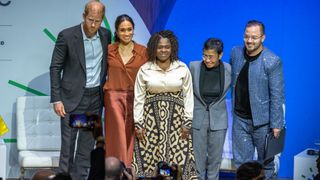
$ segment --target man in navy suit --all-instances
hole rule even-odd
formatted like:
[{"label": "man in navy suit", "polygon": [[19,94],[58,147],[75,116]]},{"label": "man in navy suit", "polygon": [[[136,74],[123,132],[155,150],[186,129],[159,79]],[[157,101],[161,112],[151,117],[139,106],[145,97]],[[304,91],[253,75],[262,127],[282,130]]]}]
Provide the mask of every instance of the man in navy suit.
[{"label": "man in navy suit", "polygon": [[[242,164],[253,159],[254,153],[256,147],[258,154],[258,161],[263,164],[264,158],[265,138],[267,133],[271,131],[276,138],[280,136],[280,132],[284,125],[284,105],[285,101],[284,92],[284,81],[282,67],[282,63],[279,57],[262,45],[265,39],[264,23],[255,20],[251,20],[246,24],[244,36],[244,47],[237,46],[232,49],[231,56],[232,73],[233,107],[233,154],[236,167],[238,167]],[[264,168],[267,179],[271,179],[274,175],[274,164],[272,160],[270,163],[266,164]]]},{"label": "man in navy suit", "polygon": [[110,31],[104,28],[100,27],[105,13],[105,7],[101,2],[95,1],[91,1],[86,4],[83,16],[83,21],[81,24],[64,30],[59,33],[55,46],[50,67],[51,93],[51,101],[54,105],[54,110],[61,118],[61,131],[62,137],[59,167],[62,172],[69,172],[74,180],[86,179],[88,173],[88,169],[90,165],[90,153],[94,146],[94,139],[92,133],[83,129],[70,128],[69,121],[70,114],[77,114],[88,113],[101,114],[103,103],[102,87],[106,78],[106,67],[107,47],[111,40],[111,35]]}]

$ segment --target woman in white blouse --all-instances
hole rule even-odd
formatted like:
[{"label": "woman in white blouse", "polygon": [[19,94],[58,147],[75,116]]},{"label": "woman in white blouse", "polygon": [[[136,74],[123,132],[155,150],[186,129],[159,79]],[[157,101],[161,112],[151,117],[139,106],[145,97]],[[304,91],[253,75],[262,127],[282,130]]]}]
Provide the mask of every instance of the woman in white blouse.
[{"label": "woman in white blouse", "polygon": [[173,32],[168,30],[164,30],[153,35],[148,42],[148,62],[143,65],[138,72],[135,84],[134,95],[134,118],[137,140],[136,138],[133,166],[136,172],[138,178],[140,176],[148,177],[160,172],[154,172],[156,164],[162,160],[170,164],[178,164],[183,169],[183,179],[196,179],[196,173],[190,131],[193,115],[193,99],[192,78],[187,66],[178,59],[178,44],[177,39]]}]

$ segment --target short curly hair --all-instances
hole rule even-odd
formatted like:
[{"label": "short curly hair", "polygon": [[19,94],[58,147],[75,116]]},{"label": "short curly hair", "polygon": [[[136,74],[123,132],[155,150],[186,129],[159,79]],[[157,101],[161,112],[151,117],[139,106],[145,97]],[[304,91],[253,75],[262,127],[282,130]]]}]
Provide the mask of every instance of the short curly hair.
[{"label": "short curly hair", "polygon": [[171,62],[179,60],[178,53],[179,46],[177,37],[174,35],[173,31],[169,30],[163,30],[161,31],[156,33],[152,35],[148,42],[147,46],[148,58],[149,56],[148,61],[150,61],[155,62],[157,59],[157,57],[156,57],[158,45],[161,38],[168,38],[171,44],[171,51],[170,60]]}]

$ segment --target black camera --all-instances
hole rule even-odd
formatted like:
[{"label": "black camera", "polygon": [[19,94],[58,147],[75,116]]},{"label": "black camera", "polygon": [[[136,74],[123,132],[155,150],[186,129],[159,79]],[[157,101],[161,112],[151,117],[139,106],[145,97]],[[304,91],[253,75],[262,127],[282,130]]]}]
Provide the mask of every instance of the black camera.
[{"label": "black camera", "polygon": [[122,161],[121,160],[122,171],[123,177],[122,175],[122,180],[128,180],[128,178],[126,174],[123,172],[125,171],[130,175],[132,176],[132,172],[131,168],[128,168],[126,167],[124,162]]},{"label": "black camera", "polygon": [[307,154],[310,155],[319,155],[320,151],[315,150],[313,149],[309,149],[308,151],[307,149]]},{"label": "black camera", "polygon": [[171,176],[171,168],[169,164],[169,163],[162,161],[160,161],[160,163],[159,161],[157,165],[158,169],[158,174],[162,176]]}]

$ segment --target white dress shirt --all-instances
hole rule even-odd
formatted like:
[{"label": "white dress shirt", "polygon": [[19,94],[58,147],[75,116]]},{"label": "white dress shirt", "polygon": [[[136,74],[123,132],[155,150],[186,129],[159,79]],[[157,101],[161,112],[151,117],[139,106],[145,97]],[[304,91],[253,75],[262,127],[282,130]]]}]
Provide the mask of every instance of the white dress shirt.
[{"label": "white dress shirt", "polygon": [[161,69],[156,63],[152,62],[148,62],[141,66],[138,72],[135,83],[134,92],[135,95],[134,100],[134,121],[139,124],[143,124],[143,118],[144,104],[146,96],[146,92],[154,93],[173,92],[183,91],[184,107],[184,118],[192,121],[193,115],[193,105],[194,107],[193,93],[192,78],[189,70],[187,66],[183,62],[179,61],[175,61],[170,64],[170,67],[166,70]]}]

